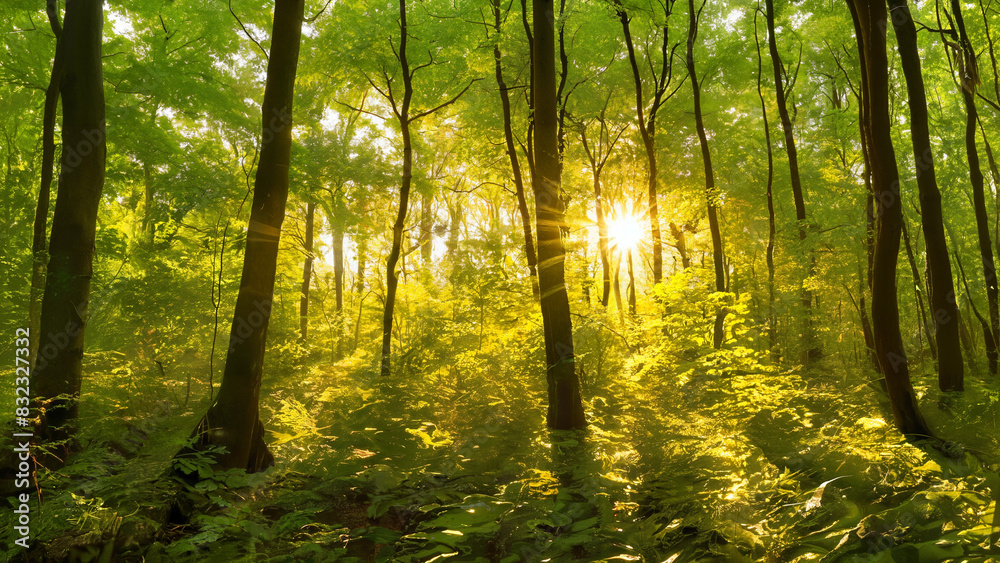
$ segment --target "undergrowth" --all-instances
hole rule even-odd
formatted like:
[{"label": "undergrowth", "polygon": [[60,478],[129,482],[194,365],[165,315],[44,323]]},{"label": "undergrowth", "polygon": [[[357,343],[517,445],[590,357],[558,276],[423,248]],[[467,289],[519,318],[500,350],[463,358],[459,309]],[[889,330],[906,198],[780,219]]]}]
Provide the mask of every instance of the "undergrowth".
[{"label": "undergrowth", "polygon": [[[547,431],[544,425],[545,390],[540,361],[540,318],[526,306],[492,313],[501,330],[484,339],[474,324],[439,322],[435,332],[412,327],[398,375],[380,379],[365,347],[333,364],[291,344],[285,353],[298,361],[269,361],[261,413],[278,466],[256,475],[214,469],[212,451],[176,458],[208,400],[181,402],[183,382],[163,383],[169,390],[122,386],[123,361],[94,355],[89,369],[106,373],[83,399],[83,412],[103,413],[85,420],[82,450],[60,471],[39,470],[41,504],[29,558],[36,560],[119,561],[463,561],[511,563],[521,561],[994,561],[998,536],[996,433],[973,430],[996,427],[997,394],[975,380],[962,396],[932,397],[930,376],[916,379],[926,415],[943,440],[909,443],[894,429],[884,399],[854,357],[832,354],[804,371],[799,366],[775,363],[756,341],[743,299],[706,292],[677,275],[653,309],[641,311],[622,328],[618,319],[597,312],[576,319],[579,364],[590,425],[582,431]],[[722,350],[713,350],[706,331],[717,306],[729,307],[729,338]],[[173,466],[198,477],[187,482],[165,476]],[[681,299],[698,300],[705,307],[681,307]],[[9,522],[2,535],[13,537]]]}]

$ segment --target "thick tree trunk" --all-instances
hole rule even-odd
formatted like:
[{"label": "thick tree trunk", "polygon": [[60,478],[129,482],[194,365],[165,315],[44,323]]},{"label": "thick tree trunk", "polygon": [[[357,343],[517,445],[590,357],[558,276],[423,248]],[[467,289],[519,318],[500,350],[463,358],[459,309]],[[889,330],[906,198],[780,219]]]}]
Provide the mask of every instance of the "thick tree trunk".
[{"label": "thick tree trunk", "polygon": [[[723,245],[717,213],[717,205],[718,195],[714,180],[714,174],[708,142],[703,120],[700,97],[700,86],[696,73],[693,49],[697,35],[698,22],[700,11],[696,12],[693,0],[689,0],[689,30],[686,61],[689,77],[692,84],[695,120],[703,157],[706,191],[707,208],[712,241],[713,257],[715,276],[715,291],[720,292],[726,291],[726,281]],[[724,322],[726,314],[725,308],[721,308],[716,315],[713,334],[713,347],[719,349],[724,341]]]},{"label": "thick tree trunk", "polygon": [[[958,315],[949,256],[944,230],[941,197],[936,181],[933,152],[930,141],[926,98],[917,44],[916,30],[906,0],[888,0],[893,14],[892,20],[909,97],[910,127],[920,204],[928,267],[930,271],[929,290],[930,304],[934,321],[939,383],[940,389],[944,391],[962,390],[963,386],[964,370],[959,336]],[[915,283],[919,283],[919,275],[914,271]]]},{"label": "thick tree trunk", "polygon": [[219,466],[256,472],[273,465],[274,459],[265,442],[258,409],[267,331],[272,307],[279,241],[288,193],[292,132],[292,108],[305,0],[275,0],[272,40],[262,110],[262,143],[254,187],[240,287],[236,303],[226,364],[216,403],[209,409],[195,431],[198,440],[194,447],[199,449],[212,445],[224,446],[228,450],[215,460]]},{"label": "thick tree trunk", "polygon": [[[771,57],[776,94],[776,101],[784,138],[784,144],[789,162],[790,178],[797,221],[800,244],[805,245],[807,237],[806,214],[802,184],[799,170],[793,123],[787,108],[785,87],[782,78],[783,67],[777,47],[777,38],[775,33],[773,0],[766,0],[769,53]],[[804,311],[802,333],[803,350],[802,361],[806,363],[821,356],[822,351],[816,337],[814,326],[813,296],[807,280],[803,280],[800,290],[800,301]],[[816,262],[815,254],[810,250],[807,278],[815,276]]]},{"label": "thick tree trunk", "polygon": [[61,170],[52,224],[47,272],[41,311],[39,334],[33,336],[40,343],[31,385],[40,414],[35,434],[43,441],[54,442],[73,438],[78,411],[77,403],[82,383],[82,364],[95,245],[97,215],[105,178],[106,145],[105,140],[105,107],[101,52],[103,19],[103,0],[75,0],[67,5],[61,41],[64,47],[60,85],[63,109]]},{"label": "thick tree trunk", "polygon": [[55,133],[63,59],[61,36],[62,32],[56,0],[46,0],[46,10],[52,31],[56,38],[54,60],[49,84],[46,90],[43,113],[42,156],[40,185],[33,225],[32,255],[33,259],[29,303],[29,331],[32,336],[29,343],[29,366],[34,366],[39,344],[41,304],[46,282],[47,240],[47,226],[50,203],[50,191],[55,161]]},{"label": "thick tree trunk", "polygon": [[874,342],[897,428],[910,437],[930,436],[930,431],[919,410],[910,379],[906,357],[900,333],[896,286],[896,269],[899,251],[902,214],[902,202],[899,196],[899,178],[892,143],[889,110],[889,87],[885,27],[881,23],[887,20],[886,6],[882,1],[847,0],[856,26],[860,32],[857,37],[865,62],[863,80],[865,115],[864,130],[870,157],[874,195],[878,206],[876,244],[872,276],[872,318]]},{"label": "thick tree trunk", "polygon": [[[506,150],[510,161],[521,222],[524,240],[524,248],[533,294],[537,300],[539,295],[537,271],[537,260],[531,223],[522,174],[513,136],[510,104],[508,88],[503,78],[501,59],[501,53],[498,40],[494,46],[495,74],[501,100],[503,115]],[[499,0],[492,0],[492,6],[495,22],[495,30],[498,35],[501,29],[502,17]]]},{"label": "thick tree trunk", "polygon": [[316,204],[310,201],[307,205],[304,244],[305,257],[303,267],[300,303],[300,338],[302,342],[307,342],[308,320],[309,290],[314,257],[313,251],[314,220]]},{"label": "thick tree trunk", "polygon": [[553,0],[533,0],[534,59],[533,63],[534,85],[535,135],[534,139],[535,173],[532,179],[535,198],[538,249],[540,300],[543,319],[549,403],[547,417],[548,427],[556,429],[568,429],[586,426],[580,390],[580,384],[575,369],[572,327],[568,297],[564,279],[565,254],[561,237],[561,228],[564,223],[561,206],[557,124],[558,115],[556,89],[554,51]]}]

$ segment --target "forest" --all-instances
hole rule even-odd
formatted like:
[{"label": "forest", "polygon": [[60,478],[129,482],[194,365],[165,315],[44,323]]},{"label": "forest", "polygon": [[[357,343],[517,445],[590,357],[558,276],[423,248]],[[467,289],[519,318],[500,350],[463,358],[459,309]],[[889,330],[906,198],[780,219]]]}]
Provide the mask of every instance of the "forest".
[{"label": "forest", "polygon": [[7,561],[131,562],[242,561],[441,562],[643,561],[656,562],[1000,562],[1000,311],[995,260],[1000,251],[1000,173],[994,148],[1000,141],[1000,4],[992,0],[246,0],[4,0],[0,6],[0,150],[2,419],[0,552]]}]

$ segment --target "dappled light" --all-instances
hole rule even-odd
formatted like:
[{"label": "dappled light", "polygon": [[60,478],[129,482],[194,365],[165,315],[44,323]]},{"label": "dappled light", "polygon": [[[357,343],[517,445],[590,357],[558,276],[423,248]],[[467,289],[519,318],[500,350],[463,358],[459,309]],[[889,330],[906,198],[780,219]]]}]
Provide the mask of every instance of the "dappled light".
[{"label": "dappled light", "polygon": [[77,0],[1,3],[0,171],[3,355],[0,558],[13,562],[388,562],[915,563],[1000,561],[1000,293],[997,285],[1000,86],[995,46],[1000,12],[989,0],[954,1],[554,2],[235,0],[228,2]]}]

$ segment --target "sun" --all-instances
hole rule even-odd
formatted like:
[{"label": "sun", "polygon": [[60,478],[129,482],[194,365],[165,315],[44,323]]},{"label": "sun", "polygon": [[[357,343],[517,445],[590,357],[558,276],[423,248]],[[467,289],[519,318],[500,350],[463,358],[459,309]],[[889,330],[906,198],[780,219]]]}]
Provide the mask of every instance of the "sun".
[{"label": "sun", "polygon": [[622,206],[617,206],[610,211],[612,211],[607,222],[608,234],[612,246],[619,248],[620,250],[627,251],[635,249],[643,238],[645,233],[641,219],[636,215]]}]

